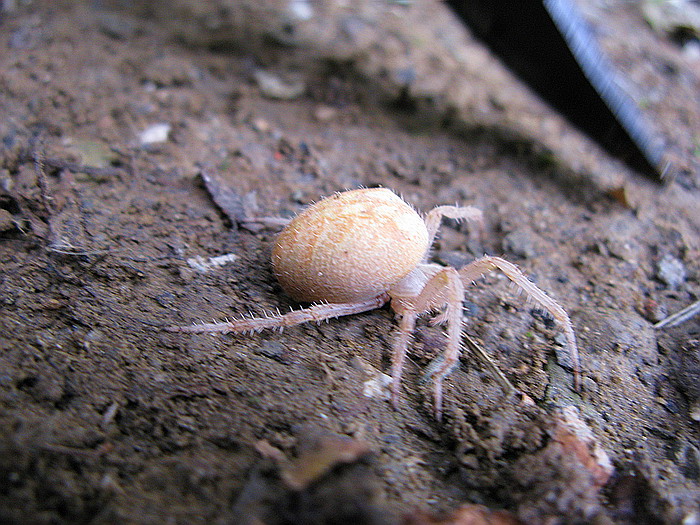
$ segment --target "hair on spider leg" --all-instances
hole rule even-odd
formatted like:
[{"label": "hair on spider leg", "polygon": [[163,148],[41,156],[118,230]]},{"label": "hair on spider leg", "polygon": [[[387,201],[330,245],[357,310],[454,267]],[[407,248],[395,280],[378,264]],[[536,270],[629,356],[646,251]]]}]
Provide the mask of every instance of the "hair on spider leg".
[{"label": "hair on spider leg", "polygon": [[530,299],[528,294],[527,296],[522,288],[517,286],[514,282],[508,281],[506,284],[508,293],[514,296],[519,299],[525,294],[526,297],[526,301]]},{"label": "hair on spider leg", "polygon": [[[421,384],[425,384],[431,381],[436,374],[441,371],[445,361],[445,356],[441,354],[432,359],[431,361],[427,366],[419,380]],[[445,374],[447,376],[455,370],[461,364],[457,361],[452,364]]]},{"label": "hair on spider leg", "polygon": [[449,314],[446,309],[442,309],[442,310],[436,313],[427,323],[431,326],[436,326],[444,324],[449,318]]}]

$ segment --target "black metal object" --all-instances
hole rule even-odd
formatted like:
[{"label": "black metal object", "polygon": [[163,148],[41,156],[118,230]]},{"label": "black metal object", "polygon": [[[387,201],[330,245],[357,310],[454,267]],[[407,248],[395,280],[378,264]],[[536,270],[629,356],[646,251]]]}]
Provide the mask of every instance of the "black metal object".
[{"label": "black metal object", "polygon": [[646,126],[636,105],[614,82],[613,69],[600,50],[589,29],[571,0],[446,0],[448,4],[477,38],[481,39],[508,67],[569,121],[601,145],[612,155],[621,159],[637,170],[658,179],[662,176],[663,147]]}]

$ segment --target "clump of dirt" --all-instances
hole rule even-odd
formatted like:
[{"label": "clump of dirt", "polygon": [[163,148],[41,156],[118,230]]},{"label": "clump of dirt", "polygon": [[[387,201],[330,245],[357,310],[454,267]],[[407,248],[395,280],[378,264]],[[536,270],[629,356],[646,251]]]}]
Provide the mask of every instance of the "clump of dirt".
[{"label": "clump of dirt", "polygon": [[[666,135],[676,177],[658,185],[610,159],[525,90],[437,4],[345,4],[191,2],[180,0],[163,12],[160,4],[115,2],[113,10],[70,2],[6,2],[0,17],[0,329],[0,521],[12,523],[422,523],[438,523],[430,516],[487,516],[491,523],[689,523],[700,515],[697,498],[700,482],[697,373],[699,318],[659,331],[652,324],[699,299],[700,291],[699,99],[698,61],[648,28],[630,3],[620,2],[600,21],[605,48],[640,90],[646,113]],[[487,252],[510,259],[570,312],[580,345],[583,389],[576,393],[559,326],[494,273],[467,290],[464,328],[488,353],[517,392],[509,392],[488,367],[468,351],[445,383],[444,419],[435,420],[426,371],[445,346],[441,329],[421,321],[412,343],[398,409],[393,410],[385,391],[395,321],[389,308],[271,334],[217,335],[170,333],[166,327],[297,307],[276,284],[268,262],[275,231],[239,226],[241,216],[290,216],[325,194],[361,186],[388,186],[424,212],[439,204],[472,204],[484,210],[485,226],[481,239],[463,225],[444,223],[432,260],[458,267]],[[350,438],[368,452],[332,457],[300,487],[285,482],[286,465],[311,462],[308,447],[327,436]],[[634,46],[616,40],[614,34],[633,34]]]}]

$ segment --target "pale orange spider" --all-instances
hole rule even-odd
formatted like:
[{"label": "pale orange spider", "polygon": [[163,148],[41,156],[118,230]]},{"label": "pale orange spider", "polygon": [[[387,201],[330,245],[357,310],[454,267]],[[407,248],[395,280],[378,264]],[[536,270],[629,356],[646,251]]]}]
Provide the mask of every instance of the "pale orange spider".
[{"label": "pale orange spider", "polygon": [[248,318],[176,328],[171,330],[200,333],[209,332],[256,332],[264,329],[289,327],[306,322],[323,320],[372,310],[389,302],[399,320],[399,330],[393,345],[392,368],[392,401],[397,407],[402,372],[408,345],[418,316],[431,311],[442,311],[434,320],[447,323],[447,346],[442,362],[433,376],[435,416],[440,420],[442,407],[442,382],[459,358],[463,315],[462,308],[464,289],[485,274],[498,269],[561,323],[567,340],[567,346],[574,363],[574,383],[579,388],[579,367],[577,347],[571,321],[564,309],[523,275],[515,265],[499,257],[485,256],[458,270],[427,262],[428,253],[443,217],[481,222],[482,212],[474,207],[440,206],[430,211],[424,219],[402,199],[387,188],[353,190],[333,195],[311,206],[294,218],[280,233],[272,253],[273,270],[284,290],[295,300],[315,304],[301,310],[259,318]]}]

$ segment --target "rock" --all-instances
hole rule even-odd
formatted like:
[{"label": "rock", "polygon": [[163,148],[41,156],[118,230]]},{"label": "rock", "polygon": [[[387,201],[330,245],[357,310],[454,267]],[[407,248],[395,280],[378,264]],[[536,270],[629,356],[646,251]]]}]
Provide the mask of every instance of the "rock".
[{"label": "rock", "polygon": [[591,430],[581,418],[578,409],[572,405],[562,409],[558,415],[554,440],[560,443],[565,450],[577,459],[590,473],[593,477],[595,484],[600,487],[604,486],[614,471],[613,464],[605,450],[600,446]]},{"label": "rock", "polygon": [[143,146],[148,145],[165,142],[167,141],[172,127],[166,123],[159,123],[150,126],[143,130],[138,136],[139,144]]},{"label": "rock", "polygon": [[281,100],[292,100],[299,97],[305,93],[306,87],[305,83],[301,81],[286,81],[275,74],[260,70],[254,71],[254,78],[260,89],[261,94],[267,98]]},{"label": "rock", "polygon": [[659,262],[657,268],[657,278],[666,284],[671,288],[677,288],[685,281],[686,275],[686,270],[684,264],[678,259],[668,254],[666,254]]},{"label": "rock", "polygon": [[504,237],[502,245],[504,251],[526,259],[534,257],[537,253],[536,247],[537,239],[535,235],[529,232],[522,230],[515,230]]}]

